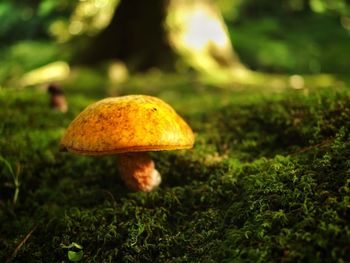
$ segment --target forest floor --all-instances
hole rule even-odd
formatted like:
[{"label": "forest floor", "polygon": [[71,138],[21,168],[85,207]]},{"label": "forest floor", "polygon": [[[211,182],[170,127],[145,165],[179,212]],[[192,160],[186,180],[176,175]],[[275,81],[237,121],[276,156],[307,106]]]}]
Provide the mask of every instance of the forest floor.
[{"label": "forest floor", "polygon": [[[71,79],[62,84],[70,107],[66,114],[49,109],[49,96],[43,89],[31,87],[18,90],[0,89],[0,262],[68,262],[80,259],[84,262],[350,262],[350,90],[344,85],[326,87],[308,86],[301,89],[270,89],[266,87],[241,87],[234,90],[220,89],[200,84],[194,77],[165,74],[156,71],[132,77],[121,86],[109,84],[103,75],[86,69],[76,70]],[[65,129],[75,116],[91,103],[108,96],[117,96],[127,94],[145,94],[157,96],[169,103],[191,125],[197,137],[193,150],[151,153],[164,180],[156,191],[149,193],[132,192],[125,187],[118,174],[114,157],[84,157],[59,151],[58,144]]]}]

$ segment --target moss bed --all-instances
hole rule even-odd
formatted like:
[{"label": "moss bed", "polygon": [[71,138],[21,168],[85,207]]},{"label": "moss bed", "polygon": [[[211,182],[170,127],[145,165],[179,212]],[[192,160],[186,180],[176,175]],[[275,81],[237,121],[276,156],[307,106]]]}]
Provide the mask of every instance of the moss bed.
[{"label": "moss bed", "polygon": [[[48,108],[48,95],[40,89],[28,88],[20,90],[4,89],[0,91],[0,262],[69,262],[82,256],[81,262],[350,262],[350,91],[345,87],[330,87],[326,88],[308,87],[302,90],[271,91],[264,87],[229,91],[200,85],[194,80],[157,74],[133,77],[122,87],[111,87],[101,76],[81,73],[63,85],[69,102],[69,110],[65,115]],[[152,153],[158,169],[163,176],[163,182],[157,191],[149,193],[137,193],[127,190],[118,176],[114,157],[82,157],[58,151],[58,142],[68,124],[88,104],[106,96],[139,93],[159,96],[171,104],[188,121],[197,135],[194,150]],[[17,199],[15,203],[15,177],[19,182]]]}]

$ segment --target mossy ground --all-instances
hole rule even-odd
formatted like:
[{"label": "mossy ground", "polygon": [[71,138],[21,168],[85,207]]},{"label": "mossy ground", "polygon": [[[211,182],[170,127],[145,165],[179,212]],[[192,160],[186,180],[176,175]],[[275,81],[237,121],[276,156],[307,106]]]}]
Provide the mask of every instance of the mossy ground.
[{"label": "mossy ground", "polygon": [[[83,262],[350,262],[350,91],[345,87],[332,87],[324,88],[310,87],[300,90],[271,91],[264,87],[227,91],[201,85],[187,77],[165,76],[157,72],[131,78],[123,87],[111,87],[99,73],[80,70],[73,79],[64,84],[70,108],[67,114],[51,111],[48,106],[48,95],[39,89],[0,90],[0,155],[3,159],[0,166],[0,262],[11,259],[15,262],[69,262],[67,255],[68,249],[63,247],[75,242],[83,246]],[[106,96],[141,93],[159,96],[171,104],[189,123],[197,135],[194,150],[152,153],[163,179],[161,187],[153,193],[137,193],[127,190],[117,174],[115,159],[111,157],[82,157],[59,152],[58,143],[69,122],[88,104]],[[20,182],[18,198],[14,206],[14,181],[5,163],[9,164]]]}]

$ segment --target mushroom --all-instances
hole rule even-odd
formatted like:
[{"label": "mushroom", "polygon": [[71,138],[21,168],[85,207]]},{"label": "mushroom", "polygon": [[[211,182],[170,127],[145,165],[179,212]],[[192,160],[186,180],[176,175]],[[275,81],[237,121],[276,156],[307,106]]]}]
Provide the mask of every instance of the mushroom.
[{"label": "mushroom", "polygon": [[50,104],[51,108],[59,111],[64,113],[67,112],[68,108],[67,100],[66,99],[64,93],[60,87],[58,85],[54,84],[50,84],[47,89],[47,90],[50,95]]},{"label": "mushroom", "polygon": [[69,151],[77,154],[94,156],[103,155],[116,155],[119,173],[126,184],[131,190],[150,192],[161,183],[161,177],[159,173],[155,168],[155,164],[146,152],[151,151],[186,149],[192,148],[194,143],[194,136],[192,130],[188,125],[175,111],[172,107],[160,99],[155,97],[143,95],[129,95],[127,96],[106,98],[95,103],[89,106],[78,115],[72,122],[67,129],[60,143],[60,149],[64,151]]}]

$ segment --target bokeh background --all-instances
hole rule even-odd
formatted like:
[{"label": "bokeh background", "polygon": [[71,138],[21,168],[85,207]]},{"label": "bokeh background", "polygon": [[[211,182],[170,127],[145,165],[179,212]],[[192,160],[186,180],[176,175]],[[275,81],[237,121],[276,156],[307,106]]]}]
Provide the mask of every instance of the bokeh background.
[{"label": "bokeh background", "polygon": [[[0,15],[2,23],[0,30],[1,48],[0,83],[5,86],[12,81],[16,83],[19,77],[29,71],[56,61],[65,61],[71,66],[83,65],[92,68],[96,71],[103,71],[111,62],[120,61],[131,72],[145,71],[153,68],[184,73],[192,69],[208,74],[208,68],[213,67],[210,61],[197,61],[194,52],[201,53],[197,56],[212,56],[225,68],[235,59],[250,69],[263,72],[290,74],[316,74],[323,73],[346,74],[350,61],[348,55],[350,23],[348,2],[344,0],[331,1],[323,0],[290,0],[277,2],[248,0],[184,1],[172,1],[156,0],[151,3],[141,3],[137,1],[102,0],[62,1],[47,0],[41,1],[4,1],[0,4]],[[201,43],[191,43],[190,34],[194,40]],[[192,21],[188,18],[188,14],[192,14]],[[33,84],[29,81],[21,84]]]}]

